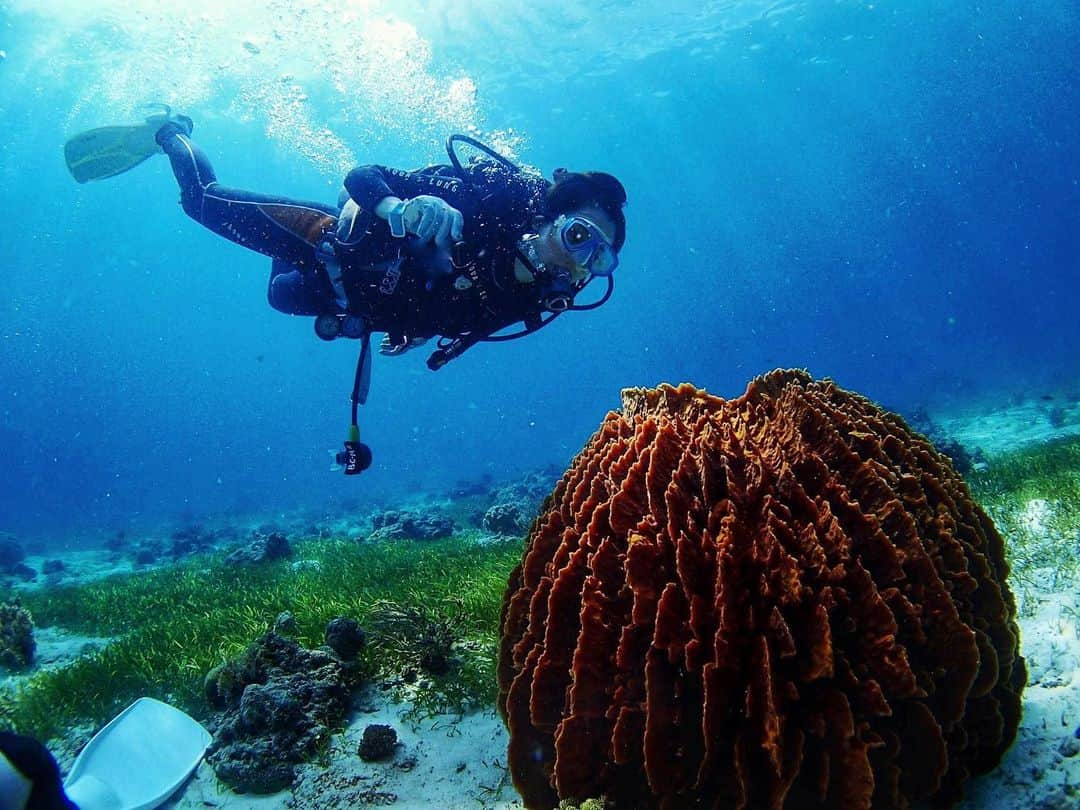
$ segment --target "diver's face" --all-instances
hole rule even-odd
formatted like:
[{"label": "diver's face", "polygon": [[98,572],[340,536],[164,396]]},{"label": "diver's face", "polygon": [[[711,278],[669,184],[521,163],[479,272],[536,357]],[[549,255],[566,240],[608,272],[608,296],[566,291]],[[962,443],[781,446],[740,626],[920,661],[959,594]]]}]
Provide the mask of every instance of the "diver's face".
[{"label": "diver's face", "polygon": [[541,227],[535,245],[537,258],[547,266],[557,265],[569,271],[574,281],[580,281],[588,276],[589,270],[578,263],[565,245],[560,229],[563,222],[574,217],[581,217],[594,224],[601,232],[609,244],[614,244],[615,224],[602,210],[594,206],[585,206],[567,212],[559,217],[553,222],[545,222]]}]

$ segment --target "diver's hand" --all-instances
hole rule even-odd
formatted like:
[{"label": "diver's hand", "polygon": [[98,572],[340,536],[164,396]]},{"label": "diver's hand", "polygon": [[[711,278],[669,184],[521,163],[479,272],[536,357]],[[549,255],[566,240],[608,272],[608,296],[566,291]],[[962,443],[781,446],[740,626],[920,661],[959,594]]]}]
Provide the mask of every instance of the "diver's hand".
[{"label": "diver's hand", "polygon": [[402,213],[403,223],[407,232],[416,236],[421,244],[432,242],[439,246],[449,248],[455,243],[462,240],[463,230],[463,214],[440,197],[429,195],[420,195],[406,201]]},{"label": "diver's hand", "polygon": [[405,335],[400,343],[396,343],[389,334],[385,334],[380,343],[379,353],[386,356],[398,356],[412,349],[420,346],[428,341],[424,338],[410,338]]}]

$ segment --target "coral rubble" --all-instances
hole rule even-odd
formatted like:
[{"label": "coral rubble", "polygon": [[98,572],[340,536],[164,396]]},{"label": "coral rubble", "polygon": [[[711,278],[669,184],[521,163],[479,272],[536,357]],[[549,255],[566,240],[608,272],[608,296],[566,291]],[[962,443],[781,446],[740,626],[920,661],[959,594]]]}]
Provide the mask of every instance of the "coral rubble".
[{"label": "coral rubble", "polygon": [[244,655],[211,671],[206,678],[206,696],[211,705],[225,712],[206,757],[219,779],[238,792],[271,793],[287,788],[294,779],[296,766],[310,758],[328,739],[331,730],[343,723],[357,676],[357,668],[340,660],[328,649],[307,650],[294,641],[269,631],[248,648]]},{"label": "coral rubble", "polygon": [[325,633],[326,645],[332,649],[342,661],[353,661],[359,654],[365,645],[366,635],[356,620],[346,617],[336,617],[328,623]]},{"label": "coral rubble", "polygon": [[0,602],[0,670],[22,670],[33,664],[36,645],[33,636],[33,622],[29,612],[17,602],[11,603]]},{"label": "coral rubble", "polygon": [[361,759],[367,762],[385,760],[392,756],[398,744],[396,729],[386,724],[369,724],[364,729],[361,742],[358,749],[358,753]]},{"label": "coral rubble", "polygon": [[1025,674],[1001,537],[949,461],[899,419],[862,397],[798,371],[777,371],[753,380],[742,397],[724,401],[686,385],[624,391],[622,412],[610,414],[572,464],[534,525],[504,599],[499,669],[501,711],[510,732],[509,766],[528,807],[555,807],[561,800],[605,796],[619,807],[898,808],[923,797],[945,806],[959,798],[966,778],[993,768],[1016,734]]},{"label": "coral rubble", "polygon": [[22,545],[14,535],[0,530],[0,574],[16,573],[26,556],[26,552]]},{"label": "coral rubble", "polygon": [[533,515],[518,502],[500,502],[489,508],[484,515],[482,521],[483,528],[496,534],[521,537],[527,531]]},{"label": "coral rubble", "polygon": [[248,544],[231,552],[225,559],[225,563],[229,565],[235,565],[256,564],[291,557],[292,549],[285,535],[278,532],[273,532],[269,534],[256,534]]},{"label": "coral rubble", "polygon": [[368,536],[368,541],[381,541],[405,539],[431,540],[450,536],[455,528],[452,520],[433,511],[422,512],[390,510],[373,516],[374,531]]}]

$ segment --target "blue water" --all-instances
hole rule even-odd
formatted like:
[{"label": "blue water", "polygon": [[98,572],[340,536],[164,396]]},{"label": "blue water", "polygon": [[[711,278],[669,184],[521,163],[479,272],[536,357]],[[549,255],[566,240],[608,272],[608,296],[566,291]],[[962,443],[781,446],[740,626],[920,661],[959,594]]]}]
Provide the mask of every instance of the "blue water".
[{"label": "blue water", "polygon": [[[157,2],[0,0],[0,223],[0,456],[0,530],[81,544],[106,531],[228,510],[266,512],[350,501],[362,505],[488,473],[500,477],[548,463],[565,466],[627,387],[687,380],[723,396],[737,396],[751,377],[778,366],[800,366],[898,409],[1075,386],[1080,368],[1077,308],[1080,205],[1079,18],[1076,4],[1055,2],[648,2],[350,2],[186,3],[181,11]],[[537,335],[504,345],[477,347],[436,374],[425,369],[426,350],[377,361],[360,428],[376,455],[373,469],[353,480],[329,471],[327,451],[344,439],[356,346],[319,342],[308,319],[282,316],[264,303],[269,260],[220,240],[184,216],[164,157],[107,182],[77,186],[66,173],[61,151],[65,137],[92,126],[137,121],[152,100],[166,101],[195,118],[196,134],[225,184],[331,202],[349,165],[374,162],[410,168],[441,160],[444,135],[468,128],[536,167],[610,170],[629,189],[628,236],[612,300],[597,312],[566,315]]]}]

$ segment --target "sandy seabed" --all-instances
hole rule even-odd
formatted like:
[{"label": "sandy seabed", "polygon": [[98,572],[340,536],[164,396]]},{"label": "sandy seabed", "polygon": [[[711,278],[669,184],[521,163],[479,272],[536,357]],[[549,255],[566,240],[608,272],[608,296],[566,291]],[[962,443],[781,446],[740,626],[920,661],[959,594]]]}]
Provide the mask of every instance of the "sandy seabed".
[{"label": "sandy seabed", "polygon": [[[210,767],[203,762],[181,794],[165,806],[193,810],[211,807],[259,810],[345,808],[368,806],[391,806],[401,808],[522,808],[505,770],[507,737],[504,725],[493,710],[465,715],[440,715],[414,723],[402,717],[411,709],[408,704],[394,703],[370,687],[360,693],[357,708],[344,731],[334,736],[325,764],[312,763],[299,767],[297,779],[290,790],[266,796],[237,795],[218,781]],[[392,757],[382,762],[363,762],[357,752],[364,729],[370,724],[388,724],[396,730],[399,743]]]}]

